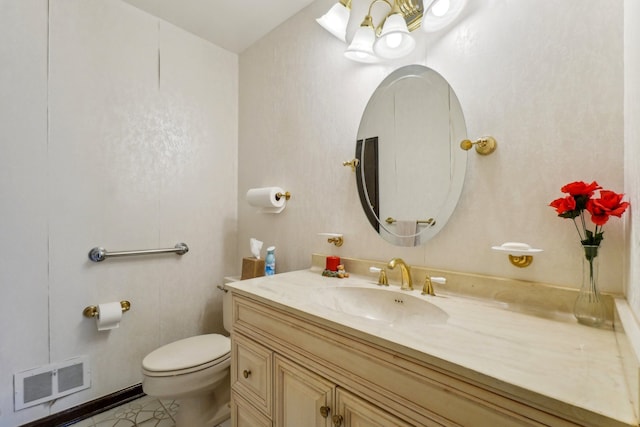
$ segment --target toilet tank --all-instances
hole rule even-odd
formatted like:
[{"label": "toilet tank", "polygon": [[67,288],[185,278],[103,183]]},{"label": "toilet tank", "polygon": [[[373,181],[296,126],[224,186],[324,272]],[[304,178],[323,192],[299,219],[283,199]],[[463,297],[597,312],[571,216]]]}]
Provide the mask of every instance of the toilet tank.
[{"label": "toilet tank", "polygon": [[[231,332],[232,322],[232,312],[231,295],[231,291],[226,291],[228,292],[224,292],[223,299],[223,326],[226,331]],[[237,281],[241,278],[233,276],[235,277],[224,277],[223,282],[225,284]]]}]

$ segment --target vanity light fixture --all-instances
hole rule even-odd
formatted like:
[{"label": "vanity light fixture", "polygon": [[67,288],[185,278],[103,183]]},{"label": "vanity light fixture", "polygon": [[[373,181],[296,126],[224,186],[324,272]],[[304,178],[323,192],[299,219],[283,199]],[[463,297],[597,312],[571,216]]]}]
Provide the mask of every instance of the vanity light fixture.
[{"label": "vanity light fixture", "polygon": [[422,30],[427,33],[439,31],[455,21],[466,5],[467,0],[439,0],[434,3],[432,7],[427,10],[422,19]]},{"label": "vanity light fixture", "polygon": [[[344,53],[346,58],[363,63],[374,63],[386,59],[392,59],[404,57],[413,51],[416,43],[414,37],[409,33],[420,27],[424,10],[429,9],[433,5],[444,0],[372,0],[369,5],[368,12]],[[342,41],[346,43],[346,29],[350,14],[352,0],[339,0],[327,13],[317,20],[320,25]],[[376,3],[382,3],[388,5],[388,13],[376,27],[373,22],[372,9]]]},{"label": "vanity light fixture", "polygon": [[[404,57],[413,51],[416,43],[414,38],[410,35],[408,27],[403,14],[396,0],[391,7],[391,11],[384,21],[381,28],[380,33],[373,46],[374,51],[380,57],[386,59],[392,59]],[[382,0],[374,0],[374,2]]]},{"label": "vanity light fixture", "polygon": [[346,43],[346,30],[350,15],[351,5],[351,0],[340,0],[338,3],[334,4],[326,14],[316,20],[320,25],[340,40]]}]

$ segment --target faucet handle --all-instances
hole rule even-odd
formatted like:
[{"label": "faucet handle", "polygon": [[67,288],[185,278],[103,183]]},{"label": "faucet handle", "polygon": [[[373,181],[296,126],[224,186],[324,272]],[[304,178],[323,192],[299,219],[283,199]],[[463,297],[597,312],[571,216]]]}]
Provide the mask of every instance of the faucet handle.
[{"label": "faucet handle", "polygon": [[424,284],[423,286],[422,295],[428,295],[435,296],[434,288],[433,287],[433,283],[443,284],[442,285],[446,284],[446,278],[444,277],[432,277],[428,275],[425,278]]},{"label": "faucet handle", "polygon": [[373,266],[369,268],[369,271],[373,273],[379,273],[378,284],[378,285],[383,286],[388,286],[388,280],[387,278],[385,269],[378,268]]}]

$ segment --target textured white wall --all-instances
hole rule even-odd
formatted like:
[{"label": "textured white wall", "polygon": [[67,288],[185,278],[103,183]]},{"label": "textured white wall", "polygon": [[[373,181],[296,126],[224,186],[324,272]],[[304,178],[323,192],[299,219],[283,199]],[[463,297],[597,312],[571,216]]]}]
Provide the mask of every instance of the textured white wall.
[{"label": "textured white wall", "polygon": [[[221,296],[215,286],[236,265],[237,177],[238,57],[121,2],[70,0],[62,2],[0,0],[0,91],[0,138],[3,150],[0,159],[0,267],[0,367],[0,426],[14,426],[141,382],[140,362],[148,352],[170,341],[205,332],[221,332]],[[93,387],[58,401],[13,413],[12,373],[83,354],[90,356]],[[133,309],[125,314],[119,330],[98,333],[94,322],[81,316],[85,305],[130,299]],[[112,259],[96,264],[87,259],[88,250],[95,246],[118,250],[170,247],[184,241],[191,247],[187,255]]]},{"label": "textured white wall", "polygon": [[[579,241],[572,223],[558,218],[547,203],[560,196],[560,186],[575,180],[596,180],[607,188],[623,192],[623,3],[609,1],[604,9],[599,1],[508,0],[470,1],[460,20],[446,31],[430,35],[420,34],[416,51],[410,58],[390,64],[369,66],[352,63],[342,57],[344,46],[313,21],[330,7],[333,0],[318,0],[240,55],[239,222],[239,256],[248,256],[248,238],[254,237],[276,246],[279,271],[308,267],[310,252],[386,260],[399,255],[409,262],[439,268],[535,280],[578,288],[581,279]],[[340,162],[354,157],[354,144],[361,115],[371,93],[387,74],[399,66],[418,62],[439,71],[449,82],[460,99],[470,137],[493,135],[499,142],[497,153],[485,158],[470,152],[462,198],[448,225],[432,240],[419,248],[399,248],[382,241],[368,225],[357,198],[354,174]],[[623,223],[613,220],[607,226],[602,252],[600,279],[604,291],[623,292]],[[242,200],[248,188],[279,184],[294,194],[283,214],[275,216],[259,215]],[[505,255],[492,252],[489,247],[507,241],[522,241],[545,250],[528,269],[517,269],[509,264]],[[344,232],[346,244],[338,249],[329,245],[316,232]]]},{"label": "textured white wall", "polygon": [[638,208],[640,201],[640,48],[640,29],[637,25],[637,19],[640,15],[640,2],[633,0],[626,0],[624,4],[625,19],[624,32],[625,79],[625,191],[632,203],[631,214],[627,221],[628,231],[626,269],[628,273],[626,287],[627,298],[635,313],[636,317],[640,319],[640,216]]},{"label": "textured white wall", "polygon": [[0,346],[0,425],[10,427],[49,414],[44,407],[13,415],[13,371],[48,363],[48,265],[47,230],[48,226],[47,141],[47,0],[33,1],[0,1],[0,65],[0,125]]}]

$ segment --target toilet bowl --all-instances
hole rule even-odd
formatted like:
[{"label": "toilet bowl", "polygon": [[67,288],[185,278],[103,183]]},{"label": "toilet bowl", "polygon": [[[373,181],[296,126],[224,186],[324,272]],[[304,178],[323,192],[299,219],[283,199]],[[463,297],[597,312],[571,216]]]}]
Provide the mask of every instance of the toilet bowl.
[{"label": "toilet bowl", "polygon": [[[179,407],[176,417],[176,427],[214,427],[230,417],[230,355],[231,343],[228,337],[218,334],[206,334],[187,338],[167,344],[149,353],[142,361],[143,390],[147,395],[163,399],[178,400]],[[225,292],[223,299],[223,314],[225,330],[230,330],[230,292]]]}]

